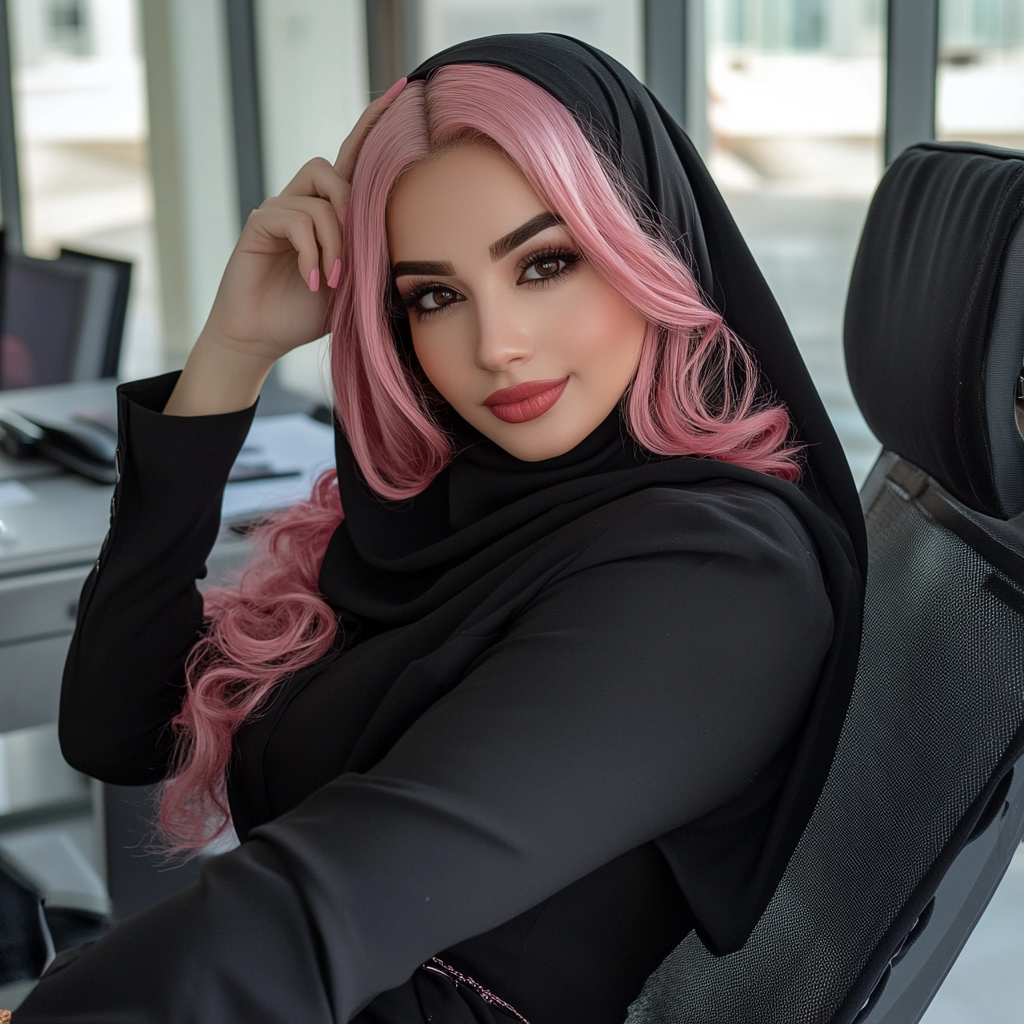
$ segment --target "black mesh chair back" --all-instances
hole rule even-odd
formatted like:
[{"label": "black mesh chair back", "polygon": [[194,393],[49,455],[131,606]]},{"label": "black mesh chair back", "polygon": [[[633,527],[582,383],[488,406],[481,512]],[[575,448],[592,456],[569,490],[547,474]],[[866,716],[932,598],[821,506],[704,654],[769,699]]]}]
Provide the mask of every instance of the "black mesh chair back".
[{"label": "black mesh chair back", "polygon": [[855,689],[834,763],[812,819],[766,912],[741,951],[716,959],[691,935],[664,961],[631,1009],[629,1024],[910,1024],[920,1019],[995,890],[1024,832],[1024,443],[1015,423],[1015,395],[1024,352],[1024,154],[965,144],[923,144],[906,151],[888,170],[872,203],[852,276],[846,319],[847,363],[856,398],[884,450],[862,491],[870,551],[864,638]]}]

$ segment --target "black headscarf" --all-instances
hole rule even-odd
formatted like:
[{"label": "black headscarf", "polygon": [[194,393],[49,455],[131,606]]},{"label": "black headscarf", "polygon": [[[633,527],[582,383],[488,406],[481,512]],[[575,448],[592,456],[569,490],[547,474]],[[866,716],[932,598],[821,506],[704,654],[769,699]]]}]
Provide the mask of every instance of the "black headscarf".
[{"label": "black headscarf", "polygon": [[689,138],[635,76],[610,56],[584,42],[557,34],[496,35],[458,44],[426,60],[408,78],[424,79],[439,68],[454,64],[486,64],[508,69],[539,85],[567,107],[598,150],[602,150],[637,188],[642,204],[652,206],[707,297],[731,327],[755,353],[765,377],[788,408],[802,442],[808,446],[802,488],[836,520],[838,532],[845,537],[862,573],[866,571],[866,541],[859,499],[841,445],[782,314],[721,195]]},{"label": "black headscarf", "polygon": [[[446,65],[480,63],[506,68],[536,83],[566,105],[595,146],[611,159],[690,267],[707,298],[754,353],[770,390],[787,404],[806,458],[799,486],[710,459],[653,457],[625,436],[618,411],[572,452],[540,463],[522,463],[463,424],[458,427],[463,450],[423,493],[406,502],[386,502],[369,491],[340,429],[337,434],[339,482],[346,520],[330,543],[321,571],[320,588],[342,617],[356,620],[363,635],[384,633],[438,612],[486,573],[515,571],[528,547],[595,508],[645,487],[678,486],[724,478],[751,482],[782,497],[799,516],[816,545],[832,603],[835,631],[803,732],[797,740],[784,785],[755,842],[747,834],[742,892],[737,886],[736,837],[725,827],[688,835],[669,856],[713,900],[720,929],[701,933],[710,946],[723,951],[742,942],[766,905],[810,815],[830,765],[851,692],[859,648],[866,546],[859,500],[841,446],[780,311],[721,196],[687,136],[631,73],[601,51],[568,37],[546,34],[495,36],[459,44],[427,60],[409,78],[424,79]],[[350,767],[368,767],[396,739],[391,730],[368,730]],[[396,343],[401,343],[402,324],[395,322]]]}]

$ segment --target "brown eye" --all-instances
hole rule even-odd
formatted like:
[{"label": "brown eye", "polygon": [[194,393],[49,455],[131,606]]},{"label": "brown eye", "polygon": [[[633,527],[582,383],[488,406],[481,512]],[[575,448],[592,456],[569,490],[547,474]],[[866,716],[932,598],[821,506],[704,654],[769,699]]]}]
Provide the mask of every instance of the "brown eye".
[{"label": "brown eye", "polygon": [[457,301],[460,296],[454,289],[443,287],[433,289],[422,294],[416,302],[420,309],[427,311],[440,309]]},{"label": "brown eye", "polygon": [[558,277],[579,259],[577,255],[568,252],[564,254],[554,253],[540,256],[525,267],[520,279],[520,283],[527,281],[540,281]]}]

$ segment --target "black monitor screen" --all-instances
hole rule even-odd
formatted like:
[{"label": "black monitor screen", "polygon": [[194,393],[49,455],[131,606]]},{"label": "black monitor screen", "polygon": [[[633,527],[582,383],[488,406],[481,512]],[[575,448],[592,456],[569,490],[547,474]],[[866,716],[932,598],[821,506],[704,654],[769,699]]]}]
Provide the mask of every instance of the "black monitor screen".
[{"label": "black monitor screen", "polygon": [[70,381],[79,338],[87,283],[84,275],[60,269],[51,261],[39,261],[16,257],[6,260],[4,334],[0,343],[0,388],[6,389],[46,385]]}]

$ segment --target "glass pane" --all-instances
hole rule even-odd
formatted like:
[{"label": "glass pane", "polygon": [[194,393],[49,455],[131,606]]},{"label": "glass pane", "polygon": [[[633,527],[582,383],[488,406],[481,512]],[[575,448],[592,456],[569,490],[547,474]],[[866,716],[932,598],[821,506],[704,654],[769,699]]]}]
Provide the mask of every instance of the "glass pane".
[{"label": "glass pane", "polygon": [[121,375],[130,378],[162,371],[151,179],[148,168],[145,72],[139,36],[137,0],[10,0],[13,82],[21,184],[25,251],[34,256],[54,257],[62,246],[134,261],[133,283],[121,360]]},{"label": "glass pane", "polygon": [[[265,191],[276,196],[305,162],[319,155],[333,161],[341,144],[369,100],[363,0],[255,0]],[[325,340],[290,352],[279,362],[282,384],[317,401],[330,401]]]},{"label": "glass pane", "polygon": [[340,145],[368,101],[364,20],[361,2],[330,0],[255,0],[265,180],[268,195],[277,195],[304,162],[318,155],[333,160]]},{"label": "glass pane", "polygon": [[1024,148],[1024,0],[940,0],[940,46],[937,103],[937,134],[940,139],[969,140],[1018,149]]},{"label": "glass pane", "polygon": [[597,46],[617,59],[637,75],[642,77],[643,39],[643,4],[637,0],[583,0],[555,3],[527,0],[512,4],[505,0],[421,0],[419,7],[419,34],[422,59],[460,41],[486,35],[510,32],[554,32],[568,34]]},{"label": "glass pane", "polygon": [[878,446],[860,415],[847,382],[842,349],[842,324],[849,276],[867,206],[882,169],[884,6],[877,0],[707,0],[709,117],[713,143],[708,164],[785,314],[839,434],[859,485],[877,456]]}]

